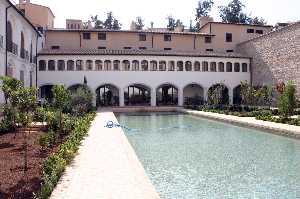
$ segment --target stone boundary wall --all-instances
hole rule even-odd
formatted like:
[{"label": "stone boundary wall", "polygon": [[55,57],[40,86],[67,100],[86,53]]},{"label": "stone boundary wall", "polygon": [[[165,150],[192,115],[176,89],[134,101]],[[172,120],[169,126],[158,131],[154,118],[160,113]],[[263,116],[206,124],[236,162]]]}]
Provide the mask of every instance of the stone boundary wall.
[{"label": "stone boundary wall", "polygon": [[275,85],[281,81],[286,82],[292,80],[296,84],[297,90],[297,95],[300,99],[300,21],[295,23],[281,29],[277,30],[271,32],[261,36],[245,42],[241,43],[237,46],[237,51],[245,55],[249,56],[253,58],[251,63],[252,71],[252,81],[253,85]]}]

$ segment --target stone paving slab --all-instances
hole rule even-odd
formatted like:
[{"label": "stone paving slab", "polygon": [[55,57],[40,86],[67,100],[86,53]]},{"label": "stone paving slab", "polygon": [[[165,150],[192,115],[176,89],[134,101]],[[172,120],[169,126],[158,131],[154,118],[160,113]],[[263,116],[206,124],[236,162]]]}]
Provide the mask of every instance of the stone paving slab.
[{"label": "stone paving slab", "polygon": [[180,112],[182,112],[197,116],[199,116],[211,119],[228,122],[229,123],[256,128],[261,129],[274,134],[285,136],[293,138],[300,139],[300,126],[296,126],[292,125],[278,123],[272,122],[267,121],[257,120],[253,117],[241,117],[229,115],[215,113],[209,112],[198,111],[185,109],[181,109]]},{"label": "stone paving slab", "polygon": [[80,149],[71,166],[67,168],[59,183],[51,195],[51,199],[131,199],[159,199],[159,196],[154,187],[147,176],[143,167],[121,128],[113,128],[111,129],[104,127],[109,120],[117,123],[117,120],[112,112],[101,112],[103,113],[98,113],[90,128],[88,137],[84,140]]}]

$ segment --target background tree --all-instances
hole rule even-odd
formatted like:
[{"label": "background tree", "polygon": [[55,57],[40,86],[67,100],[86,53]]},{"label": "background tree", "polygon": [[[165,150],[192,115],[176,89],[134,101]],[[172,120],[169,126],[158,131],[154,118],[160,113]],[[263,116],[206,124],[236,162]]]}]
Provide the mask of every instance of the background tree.
[{"label": "background tree", "polygon": [[288,82],[288,83],[285,87],[283,92],[279,99],[279,101],[278,105],[280,116],[284,118],[287,118],[293,115],[294,114],[294,110],[296,107],[296,99],[295,94],[296,90],[294,84],[293,86],[292,82]]},{"label": "background tree", "polygon": [[91,16],[91,21],[92,21],[94,25],[94,29],[104,29],[103,23],[104,22],[98,19],[98,15],[94,15],[96,16]]},{"label": "background tree", "polygon": [[144,25],[145,26],[143,22],[144,20],[139,16],[138,18],[137,16],[135,23],[134,21],[136,29],[139,30],[143,30]]},{"label": "background tree", "polygon": [[205,16],[209,16],[209,12],[211,11],[212,7],[214,4],[213,0],[199,0],[198,3],[198,7],[196,9],[196,24],[194,29],[198,31],[199,31],[200,27],[201,26],[199,21],[201,17]]},{"label": "background tree", "polygon": [[265,25],[266,23],[266,21],[262,18],[255,17],[253,18],[249,15],[243,12],[243,8],[246,6],[239,0],[233,0],[226,6],[220,6],[219,9],[220,16],[223,22],[230,23],[237,23],[254,24]]},{"label": "background tree", "polygon": [[170,14],[167,18],[168,23],[167,26],[167,27],[169,31],[173,31],[175,29],[176,25],[176,21]]}]

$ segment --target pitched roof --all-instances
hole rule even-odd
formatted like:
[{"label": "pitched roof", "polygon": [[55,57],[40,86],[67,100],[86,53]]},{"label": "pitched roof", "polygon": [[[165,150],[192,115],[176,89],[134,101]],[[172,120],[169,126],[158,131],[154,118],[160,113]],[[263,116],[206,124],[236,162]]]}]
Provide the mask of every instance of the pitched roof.
[{"label": "pitched roof", "polygon": [[269,28],[274,27],[270,25],[266,25],[252,24],[238,23],[234,23],[218,22],[208,22],[200,28],[200,30],[202,29],[206,26],[210,24],[217,24],[230,25],[245,26],[261,27]]},{"label": "pitched roof", "polygon": [[126,49],[117,50],[115,49],[61,49],[57,50],[49,49],[42,49],[44,50],[40,51],[39,55],[122,55],[143,56],[145,55],[150,56],[171,56],[192,57],[214,57],[235,58],[250,58],[248,57],[238,53],[225,53],[203,52],[194,52],[180,51],[148,50]]}]

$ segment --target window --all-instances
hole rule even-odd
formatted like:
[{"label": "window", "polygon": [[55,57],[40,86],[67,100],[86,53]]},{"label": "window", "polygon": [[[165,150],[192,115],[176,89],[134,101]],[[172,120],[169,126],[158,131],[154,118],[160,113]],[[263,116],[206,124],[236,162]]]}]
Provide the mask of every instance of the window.
[{"label": "window", "polygon": [[207,52],[213,52],[213,49],[206,49]]},{"label": "window", "polygon": [[211,43],[212,42],[211,37],[205,37],[205,43]]},{"label": "window", "polygon": [[147,60],[143,60],[141,63],[141,67],[143,71],[147,71],[148,69],[148,61]]},{"label": "window", "polygon": [[104,63],[104,70],[109,71],[111,70],[111,61],[109,60],[105,60]]},{"label": "window", "polygon": [[254,33],[254,29],[247,29],[247,33]]},{"label": "window", "polygon": [[226,65],[226,72],[232,72],[232,63],[231,62],[227,62]]},{"label": "window", "polygon": [[183,62],[182,61],[178,61],[177,64],[177,71],[183,71]]},{"label": "window", "polygon": [[67,70],[70,71],[74,71],[74,61],[72,60],[68,60],[67,63]]},{"label": "window", "polygon": [[146,47],[139,47],[140,50],[146,50],[148,48]]},{"label": "window", "polygon": [[113,70],[117,71],[120,70],[120,61],[118,60],[114,60],[113,63]]},{"label": "window", "polygon": [[167,51],[172,50],[172,48],[165,48],[163,49]]},{"label": "window", "polygon": [[91,33],[83,33],[83,39],[86,40],[90,40],[91,38]]},{"label": "window", "polygon": [[171,41],[171,35],[167,34],[165,35],[164,36],[164,41]]},{"label": "window", "polygon": [[185,70],[188,71],[192,71],[192,63],[190,61],[186,61],[185,64]]},{"label": "window", "polygon": [[146,34],[139,34],[139,41],[146,41]]},{"label": "window", "polygon": [[242,63],[242,72],[247,72],[248,70],[248,64],[246,63]]},{"label": "window", "polygon": [[162,71],[166,71],[166,62],[164,61],[159,61],[159,70]]},{"label": "window", "polygon": [[101,71],[102,69],[102,61],[100,60],[96,60],[95,63],[95,70],[97,71]]},{"label": "window", "polygon": [[135,60],[132,62],[132,70],[135,71],[139,71],[139,61]]},{"label": "window", "polygon": [[58,63],[58,70],[60,71],[64,71],[65,69],[65,61],[63,60],[58,60],[57,65]]},{"label": "window", "polygon": [[259,34],[263,34],[263,30],[256,30],[256,33]]},{"label": "window", "polygon": [[173,61],[169,61],[168,64],[168,71],[174,71],[175,69],[175,62]]},{"label": "window", "polygon": [[55,61],[53,60],[49,60],[48,63],[48,70],[51,71],[55,71]]},{"label": "window", "polygon": [[83,69],[83,61],[81,60],[77,60],[76,63],[76,70],[78,71],[82,71]]},{"label": "window", "polygon": [[106,40],[106,33],[98,33],[98,40]]},{"label": "window", "polygon": [[98,46],[98,49],[106,49],[106,47],[104,46]]},{"label": "window", "polygon": [[45,71],[46,69],[46,61],[44,60],[40,60],[39,63],[39,71]]},{"label": "window", "polygon": [[124,49],[132,49],[132,47],[124,47]]},{"label": "window", "polygon": [[218,65],[218,72],[224,72],[225,67],[224,69],[224,63],[223,62],[219,62]]},{"label": "window", "polygon": [[123,63],[123,70],[126,71],[130,71],[130,62],[127,60],[125,60],[121,63]]},{"label": "window", "polygon": [[226,42],[232,42],[232,33],[226,33]]},{"label": "window", "polygon": [[60,49],[60,46],[51,46],[51,49],[55,50]]},{"label": "window", "polygon": [[153,61],[155,60],[151,61],[150,62],[150,70],[152,71],[156,71],[157,69],[157,61]]},{"label": "window", "polygon": [[234,52],[234,50],[226,50],[227,54],[228,53]]},{"label": "window", "polygon": [[202,64],[202,71],[207,72],[208,70],[208,62],[207,61],[203,61]]},{"label": "window", "polygon": [[197,60],[194,64],[194,71],[201,71],[200,62],[198,61]]},{"label": "window", "polygon": [[240,63],[234,63],[234,72],[240,72]]},{"label": "window", "polygon": [[93,70],[93,61],[91,60],[87,60],[86,63],[86,70]]},{"label": "window", "polygon": [[216,62],[210,62],[210,72],[216,72],[217,71],[216,66]]}]

